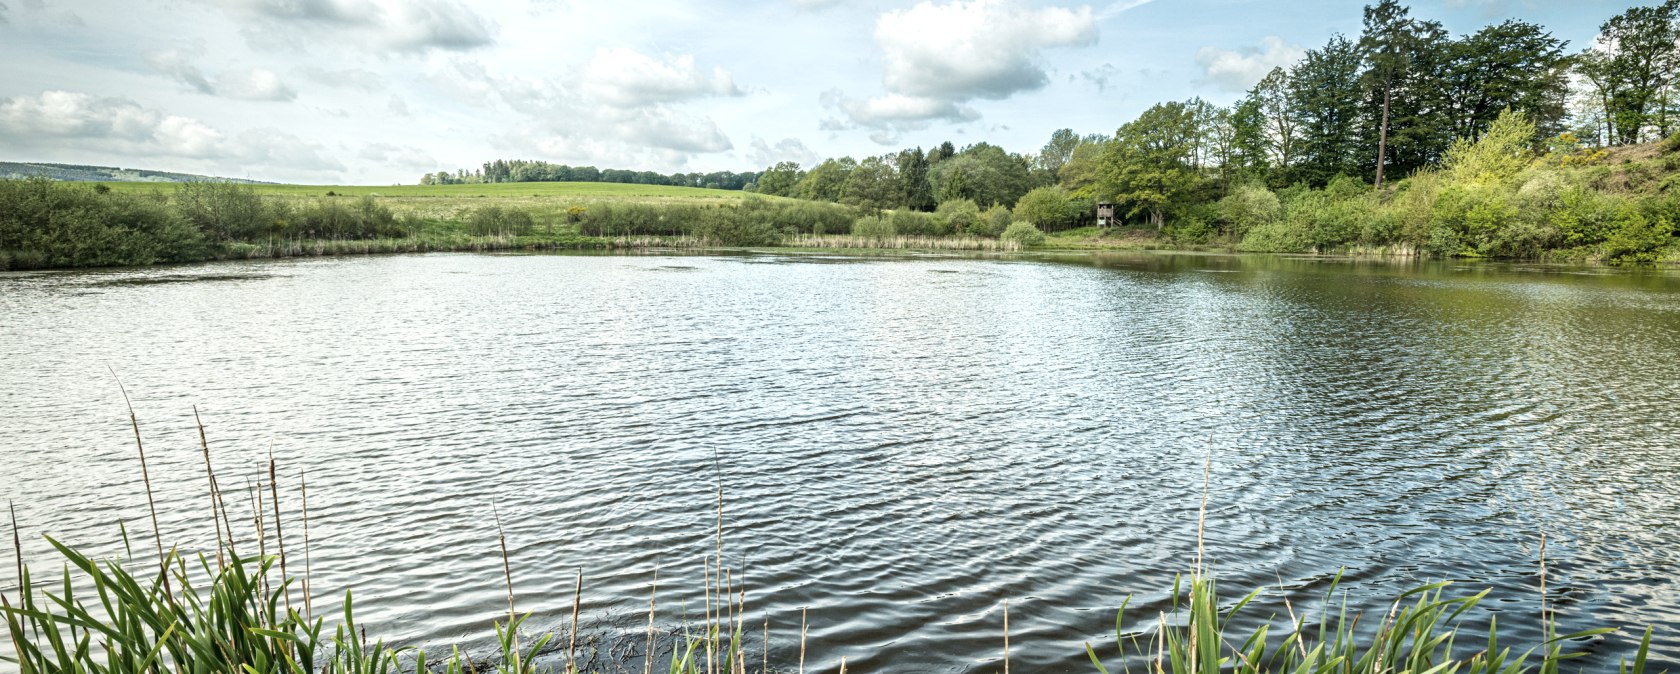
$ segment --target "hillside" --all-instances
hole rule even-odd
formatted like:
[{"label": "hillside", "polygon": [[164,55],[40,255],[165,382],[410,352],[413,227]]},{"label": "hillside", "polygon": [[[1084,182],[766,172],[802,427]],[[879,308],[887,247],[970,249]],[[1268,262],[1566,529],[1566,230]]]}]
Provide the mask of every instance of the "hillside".
[{"label": "hillside", "polygon": [[0,162],[0,178],[15,178],[42,177],[62,181],[170,183],[216,180],[245,184],[266,184],[259,181],[140,169],[48,163]]}]

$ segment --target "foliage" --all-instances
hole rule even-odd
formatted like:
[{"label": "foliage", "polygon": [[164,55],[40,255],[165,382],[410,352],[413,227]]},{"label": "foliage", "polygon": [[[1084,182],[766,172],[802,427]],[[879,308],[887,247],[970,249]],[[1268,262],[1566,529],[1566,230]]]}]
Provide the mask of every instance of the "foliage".
[{"label": "foliage", "polygon": [[1031,188],[1027,164],[1024,158],[1005,152],[1002,148],[986,143],[981,143],[965,148],[954,156],[938,163],[930,171],[930,181],[934,194],[943,202],[958,199],[966,199],[989,206],[993,204],[1012,205]]},{"label": "foliage", "polygon": [[1239,240],[1252,229],[1274,223],[1282,215],[1282,204],[1276,194],[1262,185],[1249,184],[1236,187],[1226,196],[1218,202],[1217,217],[1225,233]]},{"label": "foliage", "polygon": [[55,182],[42,178],[0,181],[0,259],[11,269],[96,266],[139,265],[200,259],[207,246],[204,234],[170,207],[165,197],[155,194],[97,193],[88,186]]},{"label": "foliage", "polygon": [[1129,215],[1147,214],[1151,224],[1160,229],[1168,211],[1180,207],[1201,179],[1191,162],[1199,134],[1195,109],[1187,103],[1173,102],[1153,106],[1137,119],[1121,127],[1102,155],[1102,176],[1100,185],[1103,192],[1129,207]]},{"label": "foliage", "polygon": [[1029,221],[1018,221],[1010,224],[1001,232],[1000,239],[1007,241],[1014,241],[1026,247],[1041,245],[1045,239],[1045,234]]},{"label": "foliage", "polygon": [[902,209],[891,213],[890,222],[897,234],[912,236],[943,236],[951,233],[950,223],[939,215],[914,211],[906,209]]},{"label": "foliage", "polygon": [[1037,188],[1027,193],[1016,203],[1013,213],[1016,220],[1022,220],[1046,228],[1057,229],[1071,226],[1078,215],[1065,189],[1059,186],[1051,186]]},{"label": "foliage", "polygon": [[940,203],[936,211],[937,216],[943,219],[947,224],[949,232],[955,234],[976,234],[989,229],[989,223],[982,222],[981,212],[978,205],[972,200],[966,199],[954,199]]},{"label": "foliage", "polygon": [[852,226],[851,232],[853,236],[876,240],[891,239],[899,234],[892,219],[877,216],[860,217]]}]

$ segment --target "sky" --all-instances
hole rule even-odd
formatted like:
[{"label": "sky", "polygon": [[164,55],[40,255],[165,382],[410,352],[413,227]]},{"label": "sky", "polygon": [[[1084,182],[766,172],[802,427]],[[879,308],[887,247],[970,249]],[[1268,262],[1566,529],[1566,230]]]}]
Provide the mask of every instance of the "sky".
[{"label": "sky", "polygon": [[[495,157],[667,172],[757,171],[781,160],[810,166],[828,156],[874,156],[907,147],[990,142],[1015,152],[1035,152],[1058,128],[1108,134],[1156,102],[1197,97],[1228,105],[1274,66],[1290,64],[1337,33],[1358,35],[1362,3],[1331,0],[1107,0],[1087,4],[1026,0],[163,0],[0,0],[0,160],[93,164],[310,184],[405,184],[428,172],[475,167]],[[1577,50],[1588,45],[1603,20],[1638,3],[1612,0],[1417,0],[1412,15],[1440,21],[1456,35],[1511,18],[1542,24]]]}]

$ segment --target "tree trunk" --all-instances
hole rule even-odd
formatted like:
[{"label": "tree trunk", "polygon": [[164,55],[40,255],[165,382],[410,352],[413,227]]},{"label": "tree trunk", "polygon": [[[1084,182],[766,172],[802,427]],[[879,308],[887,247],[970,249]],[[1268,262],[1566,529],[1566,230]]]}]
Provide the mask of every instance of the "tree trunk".
[{"label": "tree trunk", "polygon": [[1375,188],[1380,190],[1383,186],[1384,178],[1384,166],[1386,159],[1386,137],[1388,131],[1392,83],[1391,79],[1385,83],[1384,97],[1379,136],[1379,146],[1375,176]]}]

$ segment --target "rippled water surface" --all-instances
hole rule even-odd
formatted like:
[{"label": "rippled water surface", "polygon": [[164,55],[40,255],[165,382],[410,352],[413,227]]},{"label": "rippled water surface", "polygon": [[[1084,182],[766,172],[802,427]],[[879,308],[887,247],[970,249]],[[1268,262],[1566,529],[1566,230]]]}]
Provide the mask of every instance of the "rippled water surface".
[{"label": "rippled water surface", "polygon": [[[1537,539],[1548,535],[1549,590],[1566,628],[1655,623],[1664,662],[1680,665],[1680,278],[1673,273],[1496,265],[1406,264],[1209,256],[1118,255],[993,259],[752,254],[727,256],[424,255],[0,276],[0,494],[16,501],[29,557],[50,564],[42,533],[114,554],[119,519],[140,539],[151,530],[115,369],[141,418],[166,539],[199,546],[213,539],[192,407],[202,413],[222,482],[242,490],[271,448],[281,465],[289,547],[298,549],[297,475],[309,480],[313,578],[323,601],[353,587],[369,630],[427,646],[481,640],[505,600],[491,507],[505,520],[519,605],[544,629],[568,622],[574,573],[583,568],[585,620],[637,632],[657,564],[662,616],[701,615],[702,557],[714,544],[717,467],[725,490],[724,555],[754,617],[768,610],[774,663],[797,658],[798,607],[810,606],[811,662],[863,672],[989,671],[1001,656],[1003,600],[1010,600],[1011,668],[1026,672],[1091,672],[1081,642],[1111,637],[1115,607],[1132,594],[1134,614],[1154,616],[1193,557],[1204,459],[1213,452],[1206,548],[1226,589],[1271,586],[1255,616],[1309,610],[1343,566],[1354,610],[1382,611],[1395,591],[1446,578],[1467,593],[1491,586],[1502,638],[1533,640],[1539,605]],[[1589,644],[1594,669],[1627,652],[1621,637]]]}]

